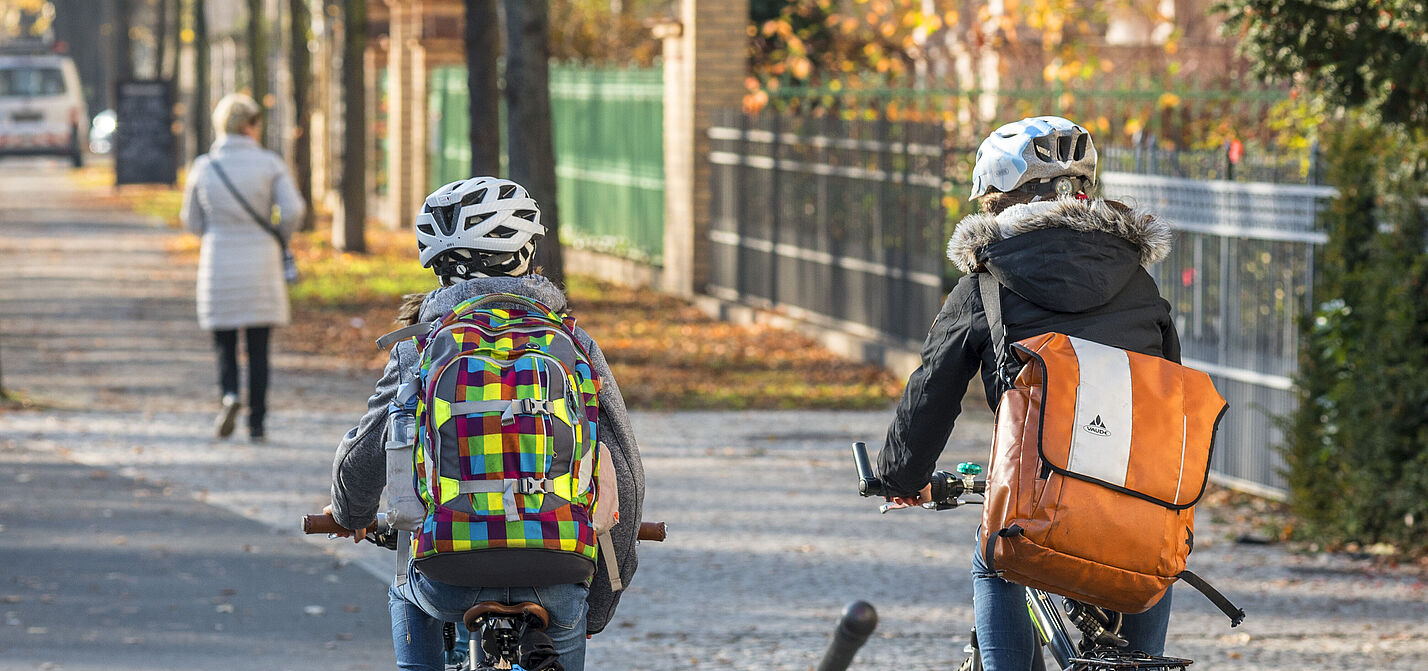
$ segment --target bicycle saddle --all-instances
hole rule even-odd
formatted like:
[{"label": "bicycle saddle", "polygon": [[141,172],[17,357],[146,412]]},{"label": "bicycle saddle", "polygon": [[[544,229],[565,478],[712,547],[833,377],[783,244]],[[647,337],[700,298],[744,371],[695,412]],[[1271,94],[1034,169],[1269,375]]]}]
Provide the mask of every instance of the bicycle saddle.
[{"label": "bicycle saddle", "polygon": [[515,604],[507,604],[491,601],[479,603],[466,611],[463,617],[463,621],[468,628],[474,630],[478,621],[486,617],[518,617],[538,625],[539,630],[547,629],[549,622],[549,616],[545,608],[535,603],[529,602],[523,602]]}]

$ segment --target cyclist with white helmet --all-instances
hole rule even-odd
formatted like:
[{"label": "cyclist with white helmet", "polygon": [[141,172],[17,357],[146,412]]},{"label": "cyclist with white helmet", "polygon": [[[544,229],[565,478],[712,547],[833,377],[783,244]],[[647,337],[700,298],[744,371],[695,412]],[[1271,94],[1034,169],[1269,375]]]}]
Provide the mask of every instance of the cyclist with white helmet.
[{"label": "cyclist with white helmet", "polygon": [[[490,176],[451,182],[428,196],[414,223],[420,263],[433,270],[441,286],[428,293],[409,296],[396,319],[402,326],[432,321],[463,301],[486,294],[515,294],[537,300],[558,313],[568,310],[565,294],[533,266],[536,246],[545,233],[537,203],[515,182]],[[442,619],[449,621],[480,600],[531,601],[544,605],[550,616],[549,634],[565,671],[583,669],[586,636],[603,630],[619,600],[606,581],[545,587],[473,588],[440,583],[411,568],[396,576],[389,593],[395,648],[399,669],[443,669]],[[364,416],[339,444],[333,467],[332,502],[327,511],[345,529],[362,530],[373,524],[386,480],[384,437],[389,405],[398,390],[412,378],[419,357],[412,342],[406,341],[395,345]],[[600,380],[598,432],[613,456],[622,517],[639,520],[644,491],[643,472],[635,439],[619,388],[598,345],[578,326],[575,332]],[[637,567],[634,524],[611,528],[621,578],[627,585]]]},{"label": "cyclist with white helmet", "polygon": [[[979,289],[979,274],[988,273],[996,280],[1006,343],[1052,331],[1179,362],[1180,346],[1168,305],[1145,268],[1168,254],[1171,236],[1166,224],[1117,202],[1094,198],[1096,151],[1089,132],[1065,118],[1042,116],[1004,125],[987,137],[978,150],[971,197],[982,210],[959,221],[948,245],[948,256],[963,273],[939,313],[924,344],[921,366],[910,376],[879,459],[880,475],[893,501],[909,505],[928,500],[927,484],[957,419],[968,384],[980,369],[986,399],[993,411],[1005,385]],[[1027,671],[1037,645],[1026,609],[1024,589],[988,571],[980,551],[973,551],[974,603],[977,637],[985,671]],[[1169,594],[1145,613],[1127,616],[1121,632],[1133,648],[1157,655],[1163,651],[1171,601]]]}]

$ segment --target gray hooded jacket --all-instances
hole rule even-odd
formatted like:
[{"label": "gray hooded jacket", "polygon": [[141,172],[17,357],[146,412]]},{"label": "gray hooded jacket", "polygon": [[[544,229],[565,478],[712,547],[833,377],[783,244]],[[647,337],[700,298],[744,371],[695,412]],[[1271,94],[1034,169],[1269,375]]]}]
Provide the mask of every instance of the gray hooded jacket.
[{"label": "gray hooded jacket", "polygon": [[[393,346],[391,356],[359,423],[342,440],[335,455],[332,480],[332,516],[347,529],[361,529],[372,523],[379,508],[386,478],[386,457],[383,442],[388,416],[388,406],[398,389],[415,375],[418,359],[414,345],[408,340]],[[621,393],[600,348],[583,329],[576,328],[576,337],[589,353],[592,365],[602,384],[599,394],[598,436],[610,449],[617,475],[620,504],[620,521],[611,531],[622,581],[628,586],[637,567],[636,535],[642,516],[644,477],[639,451]],[[553,283],[539,276],[478,278],[428,293],[419,310],[418,321],[431,321],[464,300],[485,294],[508,293],[532,298],[559,312],[567,307],[566,297]],[[612,617],[621,593],[612,591],[605,563],[601,561],[590,587],[587,633],[600,633]]]}]

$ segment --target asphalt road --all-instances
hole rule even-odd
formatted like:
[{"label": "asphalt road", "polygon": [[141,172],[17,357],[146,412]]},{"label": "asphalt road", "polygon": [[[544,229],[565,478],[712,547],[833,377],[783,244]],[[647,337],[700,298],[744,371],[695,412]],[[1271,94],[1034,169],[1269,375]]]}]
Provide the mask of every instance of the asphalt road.
[{"label": "asphalt road", "polygon": [[65,460],[56,452],[0,445],[0,565],[5,567],[0,584],[0,669],[134,670],[151,669],[309,669],[331,667],[344,658],[349,669],[386,669],[394,666],[384,593],[369,575],[315,546],[294,542],[268,526],[159,487]]}]

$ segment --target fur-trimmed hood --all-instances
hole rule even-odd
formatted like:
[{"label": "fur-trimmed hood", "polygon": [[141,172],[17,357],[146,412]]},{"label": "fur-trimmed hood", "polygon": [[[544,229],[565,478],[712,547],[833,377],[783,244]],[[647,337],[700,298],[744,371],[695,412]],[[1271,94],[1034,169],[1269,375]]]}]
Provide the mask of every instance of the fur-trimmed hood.
[{"label": "fur-trimmed hood", "polygon": [[1099,199],[1084,201],[1062,199],[1058,200],[1015,205],[996,215],[981,213],[970,215],[959,222],[948,244],[948,257],[964,274],[979,269],[983,262],[977,258],[979,251],[993,243],[1025,233],[1044,229],[1061,228],[1083,232],[1105,232],[1133,243],[1140,249],[1140,266],[1148,266],[1162,260],[1169,252],[1172,236],[1168,226],[1150,215]]},{"label": "fur-trimmed hood", "polygon": [[996,215],[974,214],[960,221],[948,245],[948,257],[964,272],[983,270],[991,273],[1003,286],[1041,307],[1056,312],[1079,312],[1097,309],[1113,300],[1135,277],[1145,274],[1143,267],[1162,260],[1168,254],[1172,237],[1168,226],[1146,213],[1138,212],[1120,204],[1103,200],[1080,201],[1070,199],[1015,205]]}]

